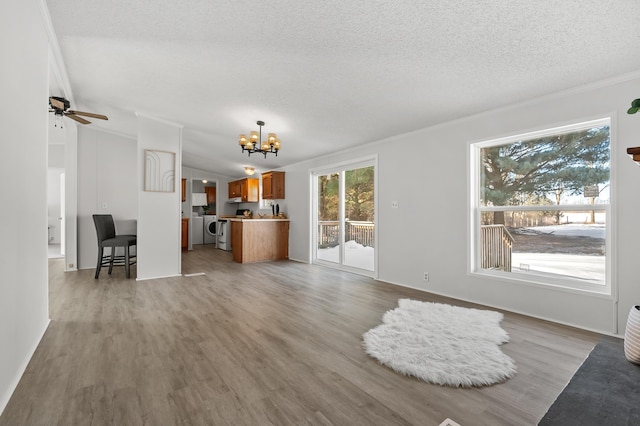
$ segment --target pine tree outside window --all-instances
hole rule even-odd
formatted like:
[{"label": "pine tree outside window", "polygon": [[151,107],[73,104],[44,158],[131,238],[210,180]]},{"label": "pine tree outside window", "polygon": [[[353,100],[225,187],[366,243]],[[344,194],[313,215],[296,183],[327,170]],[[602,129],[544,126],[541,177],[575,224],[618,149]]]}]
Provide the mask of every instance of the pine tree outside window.
[{"label": "pine tree outside window", "polygon": [[471,144],[471,238],[470,273],[496,276],[531,283],[564,287],[605,294],[611,294],[611,221],[610,204],[611,184],[611,119],[605,118],[532,133]]}]

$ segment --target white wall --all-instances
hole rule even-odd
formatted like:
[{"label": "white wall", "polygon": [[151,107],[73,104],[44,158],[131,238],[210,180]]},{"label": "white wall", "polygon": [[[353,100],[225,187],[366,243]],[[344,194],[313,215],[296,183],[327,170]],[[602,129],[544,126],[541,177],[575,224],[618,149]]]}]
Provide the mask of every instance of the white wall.
[{"label": "white wall", "polygon": [[[137,278],[139,280],[176,276],[181,275],[181,177],[182,127],[176,124],[138,114],[138,121],[137,158],[138,164],[136,183],[138,187],[138,201]],[[175,153],[176,166],[175,171],[175,192],[156,192],[144,191],[145,150],[154,150],[171,152]]]},{"label": "white wall", "polygon": [[2,275],[0,286],[0,412],[4,409],[48,323],[47,211],[46,200],[47,141],[48,51],[48,40],[45,32],[38,2],[33,0],[6,0],[0,3],[0,53],[2,60],[2,95],[10,101],[0,103],[1,127],[0,183],[2,199],[11,204],[0,210],[0,234],[4,243],[0,246],[0,268]]},{"label": "white wall", "polygon": [[74,125],[72,126],[65,126],[65,148],[64,152],[65,174],[65,206],[64,210],[65,218],[65,240],[64,244],[65,258],[65,271],[74,271],[78,269],[78,164],[78,154],[77,150],[78,144],[78,126]]},{"label": "white wall", "polygon": [[97,259],[97,238],[92,214],[113,214],[117,233],[122,234],[136,233],[136,225],[138,206],[137,167],[137,145],[135,140],[102,131],[86,126],[78,127],[77,162],[78,182],[77,186],[78,236],[78,269],[95,268]]},{"label": "white wall", "polygon": [[[65,153],[64,144],[48,144],[48,168],[58,168],[63,169],[65,166],[65,159],[64,157]],[[51,137],[51,134],[58,131],[58,129],[49,129],[49,137]]]},{"label": "white wall", "polygon": [[64,169],[53,168],[49,167],[47,171],[47,210],[48,220],[49,236],[48,243],[53,244],[60,244],[61,240],[61,181],[60,176],[64,173]]},{"label": "white wall", "polygon": [[[354,150],[286,167],[287,195],[291,220],[290,258],[307,261],[310,257],[310,181],[308,176],[311,169],[373,154],[379,155],[379,216],[376,221],[379,231],[379,279],[385,281],[527,314],[606,333],[623,333],[628,313],[632,305],[640,303],[640,283],[635,266],[640,248],[640,229],[636,225],[640,204],[637,189],[640,182],[640,169],[626,156],[626,146],[640,146],[640,117],[625,114],[631,100],[639,96],[640,78],[585,88],[524,104],[490,112],[363,146]],[[612,162],[617,190],[612,196],[613,209],[614,283],[618,288],[620,309],[616,309],[616,299],[524,285],[467,275],[468,253],[468,159],[469,143],[613,114]],[[430,282],[426,283],[421,279],[425,271],[430,272]],[[400,208],[391,209],[392,200],[398,200]]]},{"label": "white wall", "polygon": [[[53,243],[61,243],[65,254],[65,271],[77,271],[77,166],[77,124],[69,120],[64,122],[62,127],[53,114],[48,114],[48,168],[62,169],[65,174],[65,207],[64,211],[65,217],[65,240],[63,245],[61,230],[61,224],[59,211],[56,216],[49,211],[49,226],[55,226],[54,230],[55,236]],[[49,201],[54,202],[49,193]],[[49,179],[52,184],[60,186],[56,183]]]},{"label": "white wall", "polygon": [[[65,153],[64,144],[51,144],[51,139],[56,129],[49,129],[48,160],[47,183],[47,204],[48,216],[49,238],[48,242],[52,244],[61,244],[61,202],[60,197],[61,193],[60,180],[60,174],[64,173],[65,161]],[[51,125],[51,119],[48,124]]]}]

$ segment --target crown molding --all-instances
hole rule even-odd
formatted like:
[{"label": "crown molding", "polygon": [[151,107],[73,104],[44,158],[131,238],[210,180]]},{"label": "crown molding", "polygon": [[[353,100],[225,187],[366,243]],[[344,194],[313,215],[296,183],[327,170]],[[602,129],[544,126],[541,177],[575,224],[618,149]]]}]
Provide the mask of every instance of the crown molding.
[{"label": "crown molding", "polygon": [[40,0],[38,1],[42,19],[49,43],[49,59],[50,67],[54,74],[54,76],[58,82],[64,93],[62,95],[73,104],[75,103],[68,75],[61,51],[57,36],[53,27],[49,11],[45,0]]},{"label": "crown molding", "polygon": [[183,129],[185,125],[178,123],[169,120],[157,117],[156,117],[152,115],[137,111],[135,111],[136,116],[148,119],[175,127],[179,129]]}]

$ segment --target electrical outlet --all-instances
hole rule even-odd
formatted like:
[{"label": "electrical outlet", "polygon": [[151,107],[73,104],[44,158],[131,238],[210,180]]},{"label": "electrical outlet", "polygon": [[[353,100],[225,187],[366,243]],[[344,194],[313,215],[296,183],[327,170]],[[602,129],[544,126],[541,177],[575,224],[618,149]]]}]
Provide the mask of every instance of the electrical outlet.
[{"label": "electrical outlet", "polygon": [[424,272],[424,281],[427,281],[428,283],[429,279],[429,274],[428,272]]},{"label": "electrical outlet", "polygon": [[398,201],[392,201],[391,203],[391,207],[394,208],[398,208],[399,206],[399,205]]}]

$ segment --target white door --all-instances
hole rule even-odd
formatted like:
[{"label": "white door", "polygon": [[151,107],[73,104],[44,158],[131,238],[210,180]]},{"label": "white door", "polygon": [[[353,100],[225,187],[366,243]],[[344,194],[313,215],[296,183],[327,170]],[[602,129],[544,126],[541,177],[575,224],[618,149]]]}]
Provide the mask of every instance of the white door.
[{"label": "white door", "polygon": [[376,201],[375,191],[376,174],[375,159],[320,171],[312,172],[314,194],[314,205],[312,222],[314,229],[313,261],[318,264],[336,267],[370,276],[375,276],[376,268],[376,232],[375,223]]}]

